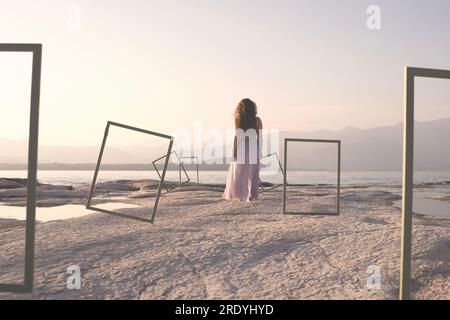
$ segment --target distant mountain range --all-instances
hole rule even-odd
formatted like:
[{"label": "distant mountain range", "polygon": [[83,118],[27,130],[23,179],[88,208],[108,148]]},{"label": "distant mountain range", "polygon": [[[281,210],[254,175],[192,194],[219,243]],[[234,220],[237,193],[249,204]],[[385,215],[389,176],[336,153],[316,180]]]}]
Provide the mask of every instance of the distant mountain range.
[{"label": "distant mountain range", "polygon": [[[400,123],[395,125],[366,129],[361,129],[350,127],[336,132],[323,130],[306,133],[283,132],[282,137],[291,137],[337,139],[342,140],[342,169],[347,170],[402,170],[403,125]],[[450,170],[450,118],[421,122],[415,121],[415,155],[414,166],[416,170]],[[330,151],[324,158],[325,151],[320,151],[302,154],[298,153],[288,154],[289,162],[302,163],[306,169],[330,167]]]},{"label": "distant mountain range", "polygon": [[[337,131],[320,130],[309,132],[298,132],[284,131],[280,132],[280,150],[269,150],[277,152],[282,156],[283,139],[287,137],[294,138],[342,139],[342,170],[400,170],[402,165],[402,124],[395,125],[366,129],[350,127]],[[415,123],[415,170],[450,170],[450,118]],[[81,147],[47,146],[41,145],[39,151],[39,161],[42,167],[49,169],[92,169],[98,158],[99,146]],[[312,144],[291,144],[288,151],[288,166],[292,169],[319,170],[336,168],[336,148],[331,146]],[[163,146],[136,146],[124,148],[106,148],[104,162],[112,168],[123,169],[132,168],[141,169],[148,168],[148,163],[165,153]],[[0,139],[0,169],[12,169],[22,167],[18,164],[26,164],[27,141]],[[201,166],[211,170],[225,167],[224,166]]]}]

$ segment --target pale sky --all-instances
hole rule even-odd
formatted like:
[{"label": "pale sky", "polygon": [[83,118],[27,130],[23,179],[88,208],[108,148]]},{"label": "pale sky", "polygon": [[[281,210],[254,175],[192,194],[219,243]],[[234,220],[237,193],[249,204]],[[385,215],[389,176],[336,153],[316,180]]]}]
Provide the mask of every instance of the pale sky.
[{"label": "pale sky", "polygon": [[[333,1],[189,0],[170,1],[128,0],[39,0],[0,0],[0,42],[30,42],[43,44],[40,143],[49,145],[96,145],[100,143],[106,121],[111,120],[166,133],[182,128],[191,129],[195,121],[202,121],[204,128],[231,128],[234,108],[241,98],[248,97],[256,102],[266,128],[301,131],[321,129],[337,130],[350,126],[365,128],[394,124],[402,121],[403,101],[403,69],[404,65],[450,69],[450,0],[412,1],[351,0]],[[450,82],[427,80],[419,82],[417,120],[423,120],[450,117]],[[23,118],[26,125],[28,93],[27,88],[22,97],[0,98],[0,110],[10,121],[1,122],[0,137],[18,138],[16,119]],[[22,57],[15,60],[1,52],[0,59],[13,62],[0,63],[0,84],[22,83],[24,88],[29,87]],[[366,25],[368,5],[381,7],[381,30],[369,30]],[[70,28],[70,5],[80,9],[80,30]],[[0,89],[0,95],[12,93]],[[15,98],[13,104],[4,103]],[[25,59],[27,68],[31,61]]]}]

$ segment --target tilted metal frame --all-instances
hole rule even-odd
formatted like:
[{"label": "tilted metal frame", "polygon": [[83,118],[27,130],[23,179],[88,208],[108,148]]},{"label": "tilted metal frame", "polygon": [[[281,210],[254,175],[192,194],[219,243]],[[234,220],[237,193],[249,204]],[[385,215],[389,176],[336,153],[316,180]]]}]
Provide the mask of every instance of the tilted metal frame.
[{"label": "tilted metal frame", "polygon": [[[340,187],[341,165],[341,140],[308,139],[285,138],[284,143],[284,162],[283,185],[283,193],[282,210],[283,214],[298,215],[340,215]],[[337,188],[336,209],[336,213],[330,212],[288,212],[286,209],[286,197],[287,177],[288,168],[287,165],[287,160],[288,152],[287,147],[289,142],[296,142],[319,143],[329,143],[338,145],[338,150],[337,181]]]},{"label": "tilted metal frame", "polygon": [[196,156],[183,156],[185,157],[180,157],[178,158],[182,161],[181,162],[179,166],[180,184],[181,182],[181,172],[183,164],[183,159],[189,159],[194,160],[195,158],[196,170],[196,175],[198,185],[199,183],[199,166],[198,157]]},{"label": "tilted metal frame", "polygon": [[170,140],[167,153],[167,156],[171,154],[172,150],[173,142],[173,137],[163,134],[134,127],[122,124],[116,122],[108,121],[106,126],[104,135],[97,163],[86,206],[87,209],[99,212],[113,215],[125,218],[136,220],[143,222],[153,223],[156,215],[157,209],[161,195],[161,190],[163,186],[168,164],[168,157],[166,159],[162,173],[160,176],[160,181],[158,187],[154,205],[151,217],[149,219],[130,215],[116,212],[96,207],[91,205],[92,199],[95,191],[96,183],[105,147],[110,127],[110,126],[114,126],[155,136]]},{"label": "tilted metal frame", "polygon": [[33,54],[32,63],[32,77],[30,107],[29,132],[28,153],[27,193],[26,222],[25,257],[24,283],[20,284],[0,284],[0,292],[6,292],[27,293],[32,292],[34,279],[34,260],[35,238],[36,202],[37,169],[38,153],[39,114],[40,91],[41,75],[42,49],[42,44],[0,44],[0,52],[29,52]]},{"label": "tilted metal frame", "polygon": [[166,190],[166,194],[172,191],[181,186],[190,182],[190,178],[186,170],[185,169],[183,164],[181,160],[176,151],[172,151],[172,152],[166,155],[162,156],[158,158],[152,162],[154,168],[160,178],[161,178],[161,175],[157,167],[156,162],[168,157],[169,159],[166,159],[166,162],[170,159],[170,155],[175,154],[179,162],[179,166],[181,166],[183,171],[186,176],[187,180],[186,180],[182,182],[181,177],[181,170],[178,172],[180,172],[179,179],[179,183],[176,187],[170,188],[167,187],[164,181],[163,180],[163,185]]},{"label": "tilted metal frame", "polygon": [[[274,152],[260,158],[262,159],[259,160],[270,157],[274,155],[277,159],[281,173],[284,175],[284,171],[280,160],[278,154],[279,153]],[[270,188],[266,189],[264,187],[261,179],[259,179],[260,186],[261,190],[261,192],[265,192],[273,190],[280,187],[282,185],[278,186],[274,186]]]},{"label": "tilted metal frame", "polygon": [[414,160],[414,113],[415,79],[417,77],[441,79],[446,79],[450,80],[450,70],[427,69],[423,68],[405,67],[404,91],[404,118],[403,141],[403,182],[402,205],[402,224],[401,247],[400,293],[399,298],[403,300],[410,299],[411,281],[411,259],[412,237],[413,192]]}]

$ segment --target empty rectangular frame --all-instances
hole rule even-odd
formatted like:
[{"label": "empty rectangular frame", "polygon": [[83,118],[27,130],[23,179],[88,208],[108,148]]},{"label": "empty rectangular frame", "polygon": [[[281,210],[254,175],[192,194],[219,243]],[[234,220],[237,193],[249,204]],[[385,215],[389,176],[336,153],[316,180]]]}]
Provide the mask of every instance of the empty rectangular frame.
[{"label": "empty rectangular frame", "polygon": [[[116,122],[108,121],[106,127],[95,170],[93,179],[87,201],[86,206],[87,209],[99,212],[113,215],[125,218],[132,219],[144,222],[153,223],[156,215],[157,209],[161,195],[162,185],[163,187],[169,159],[169,156],[172,151],[173,141],[173,137],[168,135],[163,134],[122,124]],[[97,179],[106,143],[109,131],[110,126],[114,126],[142,133],[151,135],[170,140],[167,152],[163,170],[160,176],[160,181],[159,183],[151,217],[147,219],[145,218],[129,215],[108,210],[96,207],[91,205],[92,200],[94,193]]]},{"label": "empty rectangular frame", "polygon": [[32,292],[33,288],[34,272],[34,258],[35,236],[36,200],[37,168],[38,152],[39,113],[40,90],[41,74],[42,48],[42,44],[0,44],[0,52],[28,52],[32,53],[32,80],[31,87],[30,110],[28,152],[27,192],[26,225],[25,252],[25,263],[24,282],[20,284],[0,284],[0,292],[20,292],[25,293]]},{"label": "empty rectangular frame", "polygon": [[[166,192],[170,192],[181,186],[190,182],[190,178],[181,160],[176,151],[172,151],[169,155],[165,155],[158,158],[152,162],[154,168],[157,173],[157,174],[161,179],[161,174],[158,169],[156,163],[160,160],[169,157],[169,159],[171,154],[174,154],[178,160],[179,164],[179,182],[178,186],[172,188],[168,188],[163,180],[163,185],[166,190]],[[181,177],[182,173],[181,169],[182,169],[186,177],[186,181],[182,181]]]},{"label": "empty rectangular frame", "polygon": [[403,182],[402,205],[402,224],[401,247],[400,287],[399,299],[405,300],[410,298],[411,262],[412,231],[413,195],[414,157],[414,106],[415,84],[415,78],[419,77],[441,79],[450,79],[450,70],[445,70],[405,67],[404,91],[404,114],[403,149]]},{"label": "empty rectangular frame", "polygon": [[[265,156],[261,157],[261,159],[260,160],[271,157],[271,156],[275,156],[277,160],[279,168],[283,176],[284,176],[284,172],[283,167],[279,158],[278,153],[274,152],[269,154],[268,154]],[[261,187],[261,192],[264,192],[273,190],[279,187],[281,185],[275,185],[267,189],[265,189],[263,183],[261,179],[259,179],[260,189]]]},{"label": "empty rectangular frame", "polygon": [[[314,215],[340,215],[340,187],[341,165],[341,140],[308,139],[285,138],[284,143],[284,160],[283,183],[283,193],[282,210],[283,214]],[[290,142],[323,143],[337,144],[338,148],[337,161],[337,188],[336,209],[336,213],[324,212],[288,212],[286,209],[286,198],[287,176],[288,168],[287,164],[288,150],[288,143]]]},{"label": "empty rectangular frame", "polygon": [[182,166],[184,170],[183,162],[183,159],[186,159],[195,160],[196,170],[197,185],[198,183],[199,185],[199,164],[198,157],[196,156],[185,156],[183,157],[179,157],[179,158],[181,161],[179,168],[180,174],[181,176],[181,172]]}]

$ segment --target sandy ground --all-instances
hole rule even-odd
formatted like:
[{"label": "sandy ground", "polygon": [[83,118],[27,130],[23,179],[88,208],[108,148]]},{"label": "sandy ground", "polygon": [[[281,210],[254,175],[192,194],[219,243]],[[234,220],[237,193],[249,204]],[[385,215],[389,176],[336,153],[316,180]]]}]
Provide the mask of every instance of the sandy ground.
[{"label": "sandy ground", "polygon": [[[37,224],[35,288],[33,294],[16,294],[0,293],[0,299],[397,299],[399,283],[400,237],[400,210],[392,206],[392,202],[400,197],[396,194],[374,189],[342,189],[342,211],[340,216],[281,216],[281,188],[263,193],[260,199],[252,203],[224,202],[221,198],[221,188],[186,186],[162,197],[154,225],[98,213],[79,218]],[[415,216],[414,223],[413,291],[415,299],[450,299],[450,220]],[[23,244],[23,223],[3,220],[0,224],[0,282],[19,281],[22,271],[16,267],[24,263],[20,248]],[[289,190],[289,202],[295,210],[331,209],[333,201],[332,190],[322,188],[311,190],[296,188]],[[133,184],[126,202],[147,206],[143,208],[123,209],[119,211],[148,217],[152,206],[151,192]],[[81,290],[70,290],[65,286],[69,275],[65,270],[72,264],[81,267]],[[367,268],[372,265],[379,266],[381,271],[381,289],[368,289],[366,285],[368,277]],[[113,190],[122,189],[114,185],[109,185]]]}]

